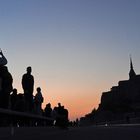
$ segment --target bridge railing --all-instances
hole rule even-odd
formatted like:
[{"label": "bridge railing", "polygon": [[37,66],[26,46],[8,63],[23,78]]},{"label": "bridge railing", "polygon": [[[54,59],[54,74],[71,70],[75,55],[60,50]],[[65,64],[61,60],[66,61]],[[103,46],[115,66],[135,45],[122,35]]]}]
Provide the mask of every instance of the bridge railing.
[{"label": "bridge railing", "polygon": [[4,109],[0,108],[0,126],[8,126],[12,125],[17,127],[26,126],[30,126],[28,127],[33,126],[45,126],[52,125],[54,120],[53,118],[48,118],[43,116],[30,113],[24,112],[19,112],[7,109]]}]

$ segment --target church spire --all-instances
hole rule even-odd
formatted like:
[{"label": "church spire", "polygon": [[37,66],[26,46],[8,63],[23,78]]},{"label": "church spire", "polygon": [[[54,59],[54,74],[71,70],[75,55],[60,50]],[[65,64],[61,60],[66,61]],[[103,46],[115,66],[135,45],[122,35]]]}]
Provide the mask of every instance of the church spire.
[{"label": "church spire", "polygon": [[131,55],[130,58],[130,67],[129,78],[131,79],[136,76],[136,74],[133,68],[133,65]]},{"label": "church spire", "polygon": [[133,69],[133,65],[131,55],[130,56],[130,69]]}]

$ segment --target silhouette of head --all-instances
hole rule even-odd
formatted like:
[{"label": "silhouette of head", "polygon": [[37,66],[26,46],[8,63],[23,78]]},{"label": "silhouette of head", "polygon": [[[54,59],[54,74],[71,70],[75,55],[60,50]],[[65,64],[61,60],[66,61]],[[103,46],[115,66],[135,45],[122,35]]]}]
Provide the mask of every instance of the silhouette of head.
[{"label": "silhouette of head", "polygon": [[61,103],[58,103],[58,107],[61,107]]},{"label": "silhouette of head", "polygon": [[17,89],[14,88],[13,90],[13,94],[17,94]]},{"label": "silhouette of head", "polygon": [[47,105],[46,103],[46,107],[49,107],[50,109],[51,105],[49,102]]},{"label": "silhouette of head", "polygon": [[37,89],[37,92],[41,92],[41,88],[39,86]]},{"label": "silhouette of head", "polygon": [[1,48],[0,51],[0,67],[6,65],[8,63],[7,60],[3,54]]},{"label": "silhouette of head", "polygon": [[33,69],[29,66],[28,68],[27,66],[27,73],[30,74],[31,74],[32,70]]}]

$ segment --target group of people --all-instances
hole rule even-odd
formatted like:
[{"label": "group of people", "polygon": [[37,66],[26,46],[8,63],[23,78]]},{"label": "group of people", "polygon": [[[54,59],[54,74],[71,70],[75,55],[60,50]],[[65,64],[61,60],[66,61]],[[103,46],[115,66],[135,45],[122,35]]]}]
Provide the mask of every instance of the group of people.
[{"label": "group of people", "polygon": [[19,93],[18,95],[17,90],[18,89],[13,89],[12,92],[9,97],[9,108],[16,111],[23,112],[34,113],[40,115],[42,115],[42,108],[41,106],[43,102],[43,97],[41,92],[41,88],[39,86],[37,89],[37,92],[35,96],[34,95],[32,99],[31,99],[25,96],[25,94]]},{"label": "group of people", "polygon": [[[39,115],[43,115],[47,117],[51,117],[51,118],[55,119],[55,124],[57,126],[66,126],[68,122],[68,110],[66,109],[59,103],[58,106],[53,109],[51,107],[51,103],[47,104],[44,110],[42,110],[42,104],[44,99],[41,92],[41,88],[39,86],[36,90],[37,92],[35,96],[33,96],[34,86],[34,78],[32,74],[31,75],[32,69],[31,67],[27,67],[27,73],[25,73],[22,77],[22,83],[21,81],[24,94],[20,93],[18,93],[17,89],[13,89],[12,82],[13,84],[13,79],[11,74],[9,73],[8,68],[6,65],[7,64],[7,60],[3,54],[1,50],[0,51],[0,93],[0,108],[10,109],[22,112],[26,112],[35,113]],[[54,122],[50,122],[50,126],[54,124]]]},{"label": "group of people", "polygon": [[19,94],[17,93],[17,89],[13,89],[12,83],[13,85],[13,79],[11,74],[9,73],[8,68],[6,65],[8,62],[4,55],[3,54],[1,50],[0,52],[0,88],[0,108],[4,108],[9,109],[9,108],[14,110],[31,112],[33,111],[41,115],[41,106],[43,102],[43,97],[41,92],[41,88],[39,87],[37,88],[37,92],[35,96],[33,96],[34,84],[34,78],[31,73],[32,71],[31,67],[27,67],[27,73],[25,73],[22,77],[22,85],[24,94]]},{"label": "group of people", "polygon": [[67,128],[69,122],[68,117],[68,110],[61,105],[61,102],[60,104],[59,102],[57,107],[54,107],[54,109],[51,108],[51,104],[49,103],[48,103],[45,108],[44,111],[44,116],[51,118],[53,118],[53,120],[56,120],[54,122],[52,121],[49,122],[49,125],[53,125],[58,126],[62,128]]}]

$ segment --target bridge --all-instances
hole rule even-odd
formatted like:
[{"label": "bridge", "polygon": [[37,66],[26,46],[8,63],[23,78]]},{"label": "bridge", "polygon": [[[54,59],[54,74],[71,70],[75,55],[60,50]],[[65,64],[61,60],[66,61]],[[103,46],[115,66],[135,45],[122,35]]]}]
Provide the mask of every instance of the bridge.
[{"label": "bridge", "polygon": [[55,121],[51,118],[49,118],[39,115],[38,115],[31,113],[23,112],[19,112],[8,109],[4,109],[0,108],[0,127],[7,126],[11,126],[11,125],[16,127],[27,126],[29,127],[34,126],[48,126],[50,123],[51,122]]}]

